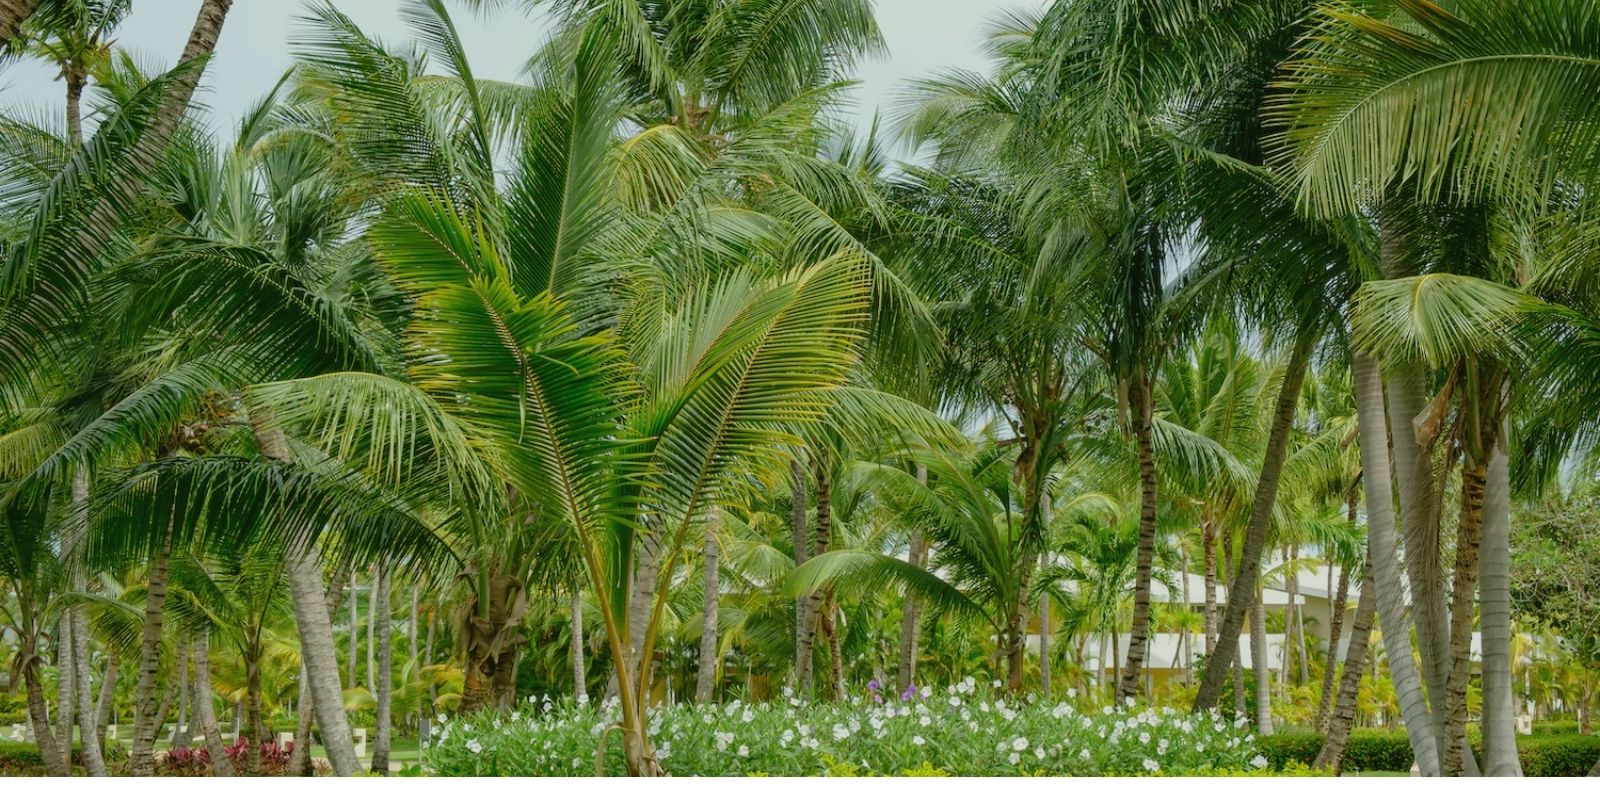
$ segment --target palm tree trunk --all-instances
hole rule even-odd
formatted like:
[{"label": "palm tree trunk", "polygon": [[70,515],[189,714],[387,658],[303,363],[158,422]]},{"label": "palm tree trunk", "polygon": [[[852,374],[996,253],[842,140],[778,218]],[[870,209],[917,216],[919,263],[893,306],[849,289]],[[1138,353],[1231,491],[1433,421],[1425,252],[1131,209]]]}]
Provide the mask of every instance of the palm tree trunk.
[{"label": "palm tree trunk", "polygon": [[1050,654],[1051,643],[1050,632],[1050,603],[1048,593],[1040,596],[1039,611],[1039,643],[1040,681],[1041,695],[1046,701],[1052,697]]},{"label": "palm tree trunk", "polygon": [[195,722],[203,736],[214,774],[219,777],[231,777],[234,773],[231,762],[226,754],[213,704],[213,697],[209,671],[209,636],[203,632],[195,636],[193,655],[195,673],[192,704]]},{"label": "palm tree trunk", "polygon": [[[420,592],[414,579],[411,584],[411,594],[407,632],[408,633],[409,661],[413,675],[413,681],[419,672],[421,665],[418,659],[420,634],[419,621]],[[419,718],[427,713],[422,707],[420,701],[417,710]]]},{"label": "palm tree trunk", "polygon": [[1380,628],[1393,682],[1412,749],[1422,776],[1439,776],[1439,751],[1433,723],[1412,654],[1408,606],[1400,578],[1396,548],[1396,535],[1382,382],[1375,358],[1360,352],[1351,354],[1354,380],[1368,523],[1378,615],[1385,622]]},{"label": "palm tree trunk", "polygon": [[369,600],[366,624],[366,656],[365,677],[369,695],[376,697],[375,627],[378,614],[378,601],[376,595],[379,590],[377,584],[377,578],[375,574],[369,594]]},{"label": "palm tree trunk", "polygon": [[93,719],[91,728],[98,743],[98,749],[103,757],[106,752],[106,731],[112,716],[116,685],[119,679],[120,661],[119,654],[114,648],[109,651],[107,665]]},{"label": "palm tree trunk", "polygon": [[[360,769],[344,709],[335,648],[322,571],[315,554],[303,543],[295,543],[286,554],[286,569],[302,651],[324,746],[335,775],[342,777],[354,776]],[[269,461],[288,461],[291,456],[284,433],[273,425],[268,414],[258,409],[251,409],[251,427],[262,456]]]},{"label": "palm tree trunk", "polygon": [[[1340,773],[1354,719],[1357,700],[1377,605],[1371,557],[1369,551],[1360,598],[1357,605],[1337,701],[1327,727],[1323,746],[1313,764],[1315,768],[1331,770],[1335,775]],[[1342,576],[1342,583],[1347,586],[1348,574]],[[1330,674],[1333,667],[1330,659]]]},{"label": "palm tree trunk", "polygon": [[696,703],[709,703],[715,691],[719,644],[718,628],[719,552],[716,525],[717,510],[712,508],[704,536],[703,557],[703,607],[702,624],[697,665],[697,678],[694,699]]},{"label": "palm tree trunk", "polygon": [[1138,375],[1130,382],[1129,401],[1133,408],[1135,422],[1134,431],[1138,453],[1141,500],[1130,640],[1125,664],[1118,682],[1117,695],[1118,700],[1135,696],[1140,690],[1151,619],[1150,592],[1157,529],[1158,487],[1154,449],[1153,420],[1153,401],[1144,375]]},{"label": "palm tree trunk", "polygon": [[374,615],[377,619],[376,638],[377,653],[375,682],[376,716],[375,731],[370,769],[380,775],[387,775],[389,771],[389,757],[393,725],[392,712],[392,632],[390,599],[391,571],[385,564],[379,563],[378,568]]},{"label": "palm tree trunk", "polygon": [[[791,495],[791,530],[793,538],[794,562],[797,568],[809,558],[810,542],[810,532],[806,523],[808,502],[807,493],[807,479],[801,458],[797,455],[790,463]],[[806,628],[809,617],[810,596],[797,598],[795,625],[795,679],[799,691],[805,692],[811,681],[812,655]]]},{"label": "palm tree trunk", "polygon": [[[71,668],[75,683],[74,694],[77,699],[77,716],[85,770],[90,777],[102,777],[107,775],[98,729],[95,724],[96,698],[93,692],[90,663],[91,643],[86,612],[82,608],[72,607],[63,612],[70,618],[73,644]],[[72,553],[78,548],[87,529],[87,501],[89,493],[89,474],[85,468],[75,469],[71,481],[71,507],[69,511],[71,522],[66,528],[69,538],[62,543],[65,553]],[[87,589],[87,578],[82,567],[71,570],[70,585],[73,591],[81,593]]]},{"label": "palm tree trunk", "polygon": [[350,684],[354,685],[358,679],[357,659],[360,640],[358,583],[356,572],[352,569],[350,573],[350,598],[346,668],[346,675]]},{"label": "palm tree trunk", "polygon": [[1320,732],[1327,733],[1328,714],[1333,698],[1338,660],[1338,645],[1341,638],[1345,608],[1348,601],[1349,579],[1349,570],[1340,570],[1337,592],[1331,605],[1328,648],[1318,710],[1315,722],[1315,729]]},{"label": "palm tree trunk", "polygon": [[184,732],[189,720],[189,683],[188,674],[189,670],[190,648],[187,634],[181,630],[177,636],[175,657],[176,681],[178,696],[178,715],[169,742],[174,748],[180,744],[188,745],[190,740],[184,739]]},{"label": "palm tree trunk", "polygon": [[292,776],[309,776],[312,772],[309,754],[312,746],[312,726],[315,715],[315,704],[311,689],[305,664],[302,659],[299,670],[299,686],[297,696],[297,718],[294,745],[285,774]]},{"label": "palm tree trunk", "polygon": [[1255,601],[1250,617],[1251,626],[1250,637],[1254,673],[1256,678],[1255,695],[1257,705],[1256,720],[1258,733],[1263,736],[1272,735],[1274,731],[1272,715],[1270,685],[1270,668],[1268,664],[1268,650],[1266,640],[1265,611],[1262,599],[1263,589],[1258,585],[1254,593]]},{"label": "palm tree trunk", "polygon": [[139,778],[154,775],[154,743],[165,715],[157,712],[157,694],[167,578],[168,560],[172,544],[172,533],[170,525],[149,570],[138,673],[134,704],[134,735],[129,755],[129,773]]},{"label": "palm tree trunk", "polygon": [[[804,672],[798,675],[802,693],[809,695],[812,689],[812,653],[819,612],[823,610],[821,593],[815,593],[806,600],[804,613],[799,631],[797,662]],[[812,551],[816,556],[828,552],[831,538],[831,480],[820,458],[815,465],[816,497],[816,514],[815,535]]]},{"label": "palm tree trunk", "polygon": [[252,776],[262,775],[261,760],[261,748],[264,743],[262,713],[262,700],[260,650],[260,642],[250,642],[245,649],[246,689],[244,702],[245,724],[242,737],[245,744],[246,774]]},{"label": "palm tree trunk", "polygon": [[40,3],[40,0],[0,0],[0,50],[6,49],[19,34],[22,25]]},{"label": "palm tree trunk", "polygon": [[835,702],[845,702],[841,640],[838,623],[840,615],[840,610],[831,591],[826,596],[822,604],[822,627],[829,648],[830,662],[829,670],[831,699]]},{"label": "palm tree trunk", "polygon": [[1203,610],[1205,651],[1208,657],[1215,653],[1218,628],[1216,595],[1217,583],[1217,554],[1216,549],[1219,545],[1216,524],[1208,519],[1203,519],[1201,525],[1203,558],[1204,564],[1204,603]]},{"label": "palm tree trunk", "polygon": [[1509,531],[1510,523],[1509,483],[1509,459],[1503,420],[1488,466],[1485,492],[1480,593],[1480,609],[1482,636],[1484,774],[1491,776],[1518,776],[1522,774],[1515,735],[1511,658],[1511,625]]},{"label": "palm tree trunk", "polygon": [[1303,381],[1316,337],[1309,331],[1301,331],[1291,354],[1277,399],[1250,516],[1245,529],[1240,562],[1232,577],[1217,643],[1217,651],[1211,655],[1194,703],[1195,710],[1212,709],[1220,696],[1226,669],[1235,657],[1246,610],[1251,602],[1260,579],[1261,562],[1274,510],[1293,421]]},{"label": "palm tree trunk", "polygon": [[574,683],[574,698],[581,703],[587,696],[587,682],[586,678],[583,609],[581,592],[575,590],[570,599],[571,615],[571,633],[570,654],[571,666]]},{"label": "palm tree trunk", "polygon": [[[915,683],[915,673],[918,656],[918,640],[920,633],[920,623],[921,603],[918,597],[908,592],[903,600],[900,629],[897,683],[899,691],[904,692]],[[908,552],[908,563],[919,570],[926,565],[928,542],[923,532],[919,527],[912,531]],[[916,479],[925,486],[927,482],[927,468],[923,463],[916,466]]]},{"label": "palm tree trunk", "polygon": [[58,749],[65,753],[71,752],[73,724],[76,714],[75,692],[77,681],[74,673],[73,636],[74,629],[70,609],[63,609],[58,615],[56,634],[57,699],[56,728],[55,733]]},{"label": "palm tree trunk", "polygon": [[1463,461],[1461,495],[1451,608],[1449,667],[1442,704],[1445,709],[1444,739],[1446,743],[1440,769],[1446,776],[1459,776],[1464,772],[1463,755],[1466,745],[1467,690],[1470,677],[1470,647],[1473,629],[1473,603],[1476,589],[1478,550],[1482,533],[1483,508],[1487,464],[1469,454]]}]

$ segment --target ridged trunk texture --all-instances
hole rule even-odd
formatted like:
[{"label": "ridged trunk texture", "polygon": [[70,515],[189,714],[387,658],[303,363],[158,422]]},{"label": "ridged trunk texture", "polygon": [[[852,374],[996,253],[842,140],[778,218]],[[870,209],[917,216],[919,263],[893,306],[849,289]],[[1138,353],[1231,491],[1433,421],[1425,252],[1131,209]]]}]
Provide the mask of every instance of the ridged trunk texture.
[{"label": "ridged trunk texture", "polygon": [[[898,658],[897,687],[902,692],[915,683],[915,675],[918,656],[922,604],[920,598],[908,592],[902,602]],[[915,568],[923,568],[927,562],[928,543],[923,531],[919,528],[912,531],[908,551],[908,563]],[[919,463],[916,468],[916,475],[919,482],[926,486],[927,480],[927,467]]]},{"label": "ridged trunk texture", "polygon": [[1217,598],[1217,549],[1219,545],[1216,524],[1208,519],[1203,519],[1201,524],[1202,544],[1204,568],[1204,603],[1203,608],[1205,652],[1210,655],[1215,653],[1218,631]]},{"label": "ridged trunk texture", "polygon": [[57,695],[55,722],[56,747],[63,752],[70,752],[75,714],[76,679],[74,674],[73,635],[74,631],[70,609],[63,609],[58,616],[55,639],[56,643]]},{"label": "ridged trunk texture", "polygon": [[1502,424],[1487,470],[1481,555],[1480,598],[1480,621],[1482,637],[1484,774],[1491,776],[1518,776],[1522,774],[1515,735],[1514,708],[1511,661],[1511,624],[1509,456],[1507,450],[1505,429]]},{"label": "ridged trunk texture", "polygon": [[[797,638],[797,681],[802,694],[810,696],[813,686],[813,653],[819,613],[822,609],[823,597],[819,591],[806,598]],[[814,531],[814,540],[810,547],[811,555],[820,555],[828,551],[831,538],[831,480],[820,458],[814,469],[816,521]]]},{"label": "ridged trunk texture", "polygon": [[178,715],[169,740],[172,747],[182,743],[186,745],[190,742],[184,740],[185,729],[189,724],[189,703],[190,691],[189,674],[191,651],[187,633],[182,631],[177,636],[175,652],[176,683],[178,695]]},{"label": "ridged trunk texture", "polygon": [[527,640],[518,630],[526,611],[525,587],[520,580],[506,575],[493,575],[488,582],[487,614],[480,613],[484,610],[482,599],[475,593],[461,611],[462,650],[465,656],[465,670],[461,709],[464,714],[499,704],[496,682],[503,676],[514,676],[516,652]]},{"label": "ridged trunk texture", "polygon": [[1382,381],[1375,358],[1358,352],[1351,355],[1357,411],[1368,526],[1378,615],[1383,621],[1381,631],[1395,690],[1419,772],[1424,776],[1439,776],[1439,749],[1432,716],[1423,693],[1421,678],[1416,669],[1411,643],[1409,613],[1399,571],[1394,510]]},{"label": "ridged trunk texture", "polygon": [[172,535],[170,527],[148,569],[147,594],[143,617],[138,675],[134,700],[133,740],[129,750],[128,771],[132,776],[145,777],[154,775],[154,743],[165,714],[158,710],[158,690],[164,605],[167,587],[167,574]]},{"label": "ridged trunk texture", "polygon": [[1252,652],[1252,668],[1255,676],[1256,720],[1257,732],[1265,737],[1274,733],[1271,705],[1270,669],[1268,665],[1265,620],[1265,611],[1262,601],[1262,591],[1258,584],[1253,593],[1255,600],[1250,616],[1251,627],[1250,634],[1250,644]]},{"label": "ridged trunk texture", "polygon": [[[92,642],[90,637],[86,612],[80,608],[72,608],[67,611],[71,619],[73,644],[72,672],[75,684],[76,710],[85,770],[90,777],[102,777],[108,775],[96,726],[97,699],[93,691],[90,659]],[[69,553],[76,550],[87,530],[87,502],[90,488],[88,470],[80,468],[74,471],[71,484],[71,523],[66,529],[70,537],[62,546]],[[87,590],[87,578],[82,568],[72,569],[70,583],[73,590],[80,593]]]},{"label": "ridged trunk texture", "polygon": [[[301,642],[302,658],[312,690],[318,725],[330,765],[335,775],[349,778],[360,771],[343,702],[338,663],[322,570],[315,553],[305,543],[293,543],[285,553],[286,574],[292,597],[296,625]],[[260,453],[269,461],[288,461],[291,457],[286,437],[272,422],[269,414],[252,408],[250,422]]]},{"label": "ridged trunk texture", "polygon": [[68,776],[70,753],[64,753],[58,746],[50,724],[47,702],[44,693],[42,679],[36,655],[37,636],[30,636],[24,643],[24,666],[21,671],[25,686],[29,720],[47,775],[55,777]]},{"label": "ridged trunk texture", "polygon": [[1158,480],[1155,461],[1153,425],[1153,401],[1143,375],[1131,380],[1128,394],[1134,421],[1134,436],[1138,453],[1141,498],[1133,602],[1133,614],[1128,651],[1117,685],[1118,701],[1137,695],[1142,687],[1141,675],[1144,665],[1151,620],[1150,593],[1157,528],[1158,496]]},{"label": "ridged trunk texture", "polygon": [[247,747],[245,751],[246,760],[245,771],[249,776],[258,776],[262,774],[261,757],[261,747],[264,743],[264,729],[262,713],[262,680],[259,649],[257,644],[253,643],[247,646],[247,654],[245,658],[246,680],[246,689],[244,702],[245,724],[242,735]]},{"label": "ridged trunk texture", "polygon": [[[1347,652],[1337,700],[1327,726],[1323,745],[1313,764],[1315,768],[1331,770],[1335,775],[1341,771],[1350,733],[1353,727],[1356,706],[1377,606],[1370,555],[1364,573],[1363,583],[1352,626],[1351,639]],[[1333,667],[1330,659],[1330,674]]]},{"label": "ridged trunk texture", "polygon": [[370,770],[380,775],[389,775],[389,758],[393,725],[392,692],[392,633],[390,596],[391,584],[391,570],[387,565],[379,563],[374,600],[376,623],[375,647],[377,651],[375,683],[376,719]]},{"label": "ridged trunk texture", "polygon": [[1050,659],[1051,639],[1050,633],[1051,627],[1049,594],[1041,595],[1039,606],[1039,635],[1040,687],[1041,696],[1046,700],[1050,699],[1052,695],[1052,680]]},{"label": "ridged trunk texture", "polygon": [[1246,611],[1253,602],[1260,577],[1261,562],[1271,524],[1296,407],[1315,338],[1303,333],[1291,355],[1277,398],[1250,515],[1244,531],[1241,556],[1232,578],[1214,652],[1210,657],[1193,705],[1197,711],[1213,708],[1221,695],[1227,669],[1237,656],[1238,640],[1245,621]]},{"label": "ridged trunk texture", "polygon": [[582,594],[575,591],[570,599],[571,615],[571,628],[570,659],[574,685],[574,697],[581,701],[587,697],[583,611]]},{"label": "ridged trunk texture", "polygon": [[[194,636],[193,657],[195,673],[192,702],[194,722],[202,737],[215,775],[219,777],[230,777],[234,775],[232,764],[225,751],[213,703],[212,685],[210,679],[209,646],[209,636],[203,632]],[[303,746],[300,739],[296,739],[297,746]]]},{"label": "ridged trunk texture", "polygon": [[18,35],[22,25],[40,3],[40,0],[0,0],[0,49],[6,48]]},{"label": "ridged trunk texture", "polygon": [[106,730],[112,716],[116,685],[119,679],[120,663],[119,654],[113,649],[109,653],[107,666],[91,728],[97,741],[101,754],[105,753]]},{"label": "ridged trunk texture", "polygon": [[[704,538],[702,557],[702,581],[703,587],[702,626],[698,653],[695,703],[708,703],[713,699],[716,683],[719,644],[718,627],[719,575],[719,562],[720,550],[717,537],[716,522],[708,522]],[[713,508],[711,516],[714,521],[716,512]]]},{"label": "ridged trunk texture", "polygon": [[842,657],[841,638],[838,624],[840,616],[840,611],[831,591],[825,597],[822,604],[821,621],[824,635],[828,645],[830,658],[829,673],[830,698],[835,702],[843,702],[845,698]]},{"label": "ridged trunk texture", "polygon": [[348,618],[348,635],[346,659],[346,678],[352,687],[358,681],[357,658],[360,641],[358,582],[356,574],[353,569],[350,574],[350,602]]},{"label": "ridged trunk texture", "polygon": [[1324,673],[1317,714],[1314,725],[1315,731],[1327,733],[1328,713],[1333,701],[1334,694],[1336,669],[1338,665],[1338,643],[1342,637],[1345,608],[1348,601],[1349,579],[1349,570],[1340,570],[1338,585],[1330,611],[1329,642],[1326,656]]},{"label": "ridged trunk texture", "polygon": [[1442,704],[1445,710],[1444,740],[1446,744],[1441,761],[1441,771],[1448,776],[1458,776],[1464,773],[1463,755],[1466,743],[1467,691],[1471,673],[1470,648],[1474,624],[1474,600],[1477,581],[1478,549],[1481,542],[1486,464],[1469,455],[1463,465],[1458,530],[1451,602],[1450,645],[1446,689]]},{"label": "ridged trunk texture", "polygon": [[[316,718],[315,695],[312,690],[306,661],[302,658],[300,668],[300,690],[298,696],[298,714],[295,745],[288,764],[287,773],[292,776],[309,777],[314,775],[313,763],[310,758],[313,736],[312,725]],[[342,581],[336,580],[327,586],[325,594],[325,607],[328,618],[330,631],[338,613],[343,591]]]}]

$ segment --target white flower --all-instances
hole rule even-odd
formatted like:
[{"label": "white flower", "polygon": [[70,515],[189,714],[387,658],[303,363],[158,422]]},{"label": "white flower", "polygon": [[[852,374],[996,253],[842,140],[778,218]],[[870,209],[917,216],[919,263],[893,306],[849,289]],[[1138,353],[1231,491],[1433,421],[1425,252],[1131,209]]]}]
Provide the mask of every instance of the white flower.
[{"label": "white flower", "polygon": [[1028,747],[1029,743],[1027,739],[1023,737],[1016,737],[1011,744],[1012,749],[1019,752],[1026,749]]},{"label": "white flower", "polygon": [[913,744],[920,747],[926,744],[926,740],[920,735],[915,735],[912,739]]},{"label": "white flower", "polygon": [[924,715],[919,718],[919,726],[926,727],[930,726],[932,721],[930,716]]},{"label": "white flower", "polygon": [[510,717],[511,721],[515,722],[520,720],[520,711],[513,711]]},{"label": "white flower", "polygon": [[447,718],[445,714],[441,713],[437,715],[437,721],[441,724],[447,723]]},{"label": "white flower", "polygon": [[1143,760],[1143,767],[1146,771],[1153,772],[1157,771],[1159,768],[1159,763],[1152,759],[1147,758]]},{"label": "white flower", "polygon": [[786,746],[793,740],[795,733],[793,729],[786,729],[780,737],[780,743]]},{"label": "white flower", "polygon": [[1068,688],[1066,695],[1069,700],[1075,698],[1077,694],[1075,688]]},{"label": "white flower", "polygon": [[922,698],[926,699],[931,697],[932,692],[931,687],[927,686],[922,687],[920,694]]},{"label": "white flower", "polygon": [[1085,760],[1089,760],[1091,756],[1090,751],[1086,748],[1082,748],[1078,754],[1080,759]]},{"label": "white flower", "polygon": [[844,740],[849,736],[850,732],[846,726],[839,724],[835,724],[832,729],[832,732],[835,740]]},{"label": "white flower", "polygon": [[475,739],[467,741],[466,746],[468,750],[475,754],[481,753],[483,748],[480,742]]},{"label": "white flower", "polygon": [[750,723],[754,719],[754,715],[752,711],[747,709],[740,715],[741,722],[746,723]]},{"label": "white flower", "polygon": [[730,744],[734,741],[735,736],[730,732],[717,731],[714,735],[718,751],[725,751]]},{"label": "white flower", "polygon": [[1201,753],[1205,752],[1205,745],[1202,741],[1196,745],[1196,752]]},{"label": "white flower", "polygon": [[1046,752],[1042,747],[1036,747],[1034,751],[1033,751],[1036,758],[1041,760],[1045,758]]},{"label": "white flower", "polygon": [[1141,744],[1149,744],[1151,738],[1149,732],[1141,732],[1139,735],[1139,739]]},{"label": "white flower", "polygon": [[1009,762],[1014,765],[1018,764],[1020,761],[1020,755],[1014,752],[1009,755]]},{"label": "white flower", "polygon": [[577,704],[580,706],[586,706],[590,700],[589,696],[585,693],[578,695],[577,700]]},{"label": "white flower", "polygon": [[953,694],[949,697],[949,705],[954,708],[961,706],[961,701],[959,697]]},{"label": "white flower", "polygon": [[1268,764],[1268,763],[1264,756],[1258,754],[1251,760],[1250,765],[1258,769],[1265,768]]},{"label": "white flower", "polygon": [[997,689],[1002,686],[1002,682],[999,680],[994,680],[992,683],[992,687]]},{"label": "white flower", "polygon": [[741,758],[749,756],[749,750],[747,746],[741,745],[738,750],[738,754]]}]

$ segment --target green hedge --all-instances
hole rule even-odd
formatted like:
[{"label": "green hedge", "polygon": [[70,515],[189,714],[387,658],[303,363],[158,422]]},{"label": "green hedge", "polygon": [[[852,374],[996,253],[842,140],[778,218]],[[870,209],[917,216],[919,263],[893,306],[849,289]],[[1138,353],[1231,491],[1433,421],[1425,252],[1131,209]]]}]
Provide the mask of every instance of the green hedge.
[{"label": "green hedge", "polygon": [[[27,776],[42,776],[46,774],[44,762],[36,744],[26,742],[0,741],[0,776],[14,777]],[[114,762],[121,759],[123,755],[120,744],[108,740],[107,762]],[[73,763],[77,766],[82,767],[82,756],[81,745],[74,744],[72,756]]]},{"label": "green hedge", "polygon": [[[1530,777],[1583,777],[1600,759],[1600,737],[1571,733],[1551,735],[1539,734],[1518,738],[1518,750],[1524,774]],[[1346,772],[1408,772],[1414,761],[1407,736],[1403,731],[1371,730],[1352,731],[1344,763]],[[1311,764],[1322,747],[1323,737],[1317,733],[1291,732],[1258,738],[1257,743],[1272,769],[1280,770],[1290,763]]]}]

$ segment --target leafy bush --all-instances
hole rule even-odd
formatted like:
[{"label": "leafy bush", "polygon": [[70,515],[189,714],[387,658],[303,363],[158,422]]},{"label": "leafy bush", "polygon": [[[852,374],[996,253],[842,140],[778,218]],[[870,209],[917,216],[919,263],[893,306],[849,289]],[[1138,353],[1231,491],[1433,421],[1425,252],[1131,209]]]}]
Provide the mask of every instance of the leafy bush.
[{"label": "leafy bush", "polygon": [[1518,738],[1518,751],[1524,775],[1530,777],[1584,777],[1600,759],[1600,736],[1573,734],[1522,737]]},{"label": "leafy bush", "polygon": [[[870,698],[854,704],[807,704],[792,696],[774,704],[706,706],[674,705],[652,711],[649,726],[659,762],[671,774],[724,776],[909,775],[946,773],[961,776],[1191,774],[1199,772],[1260,770],[1266,767],[1251,733],[1218,716],[1181,713],[1173,709],[1103,708],[1087,714],[1070,704],[1042,705],[989,697],[970,679],[937,696],[929,690],[899,701]],[[424,757],[436,775],[593,775],[603,733],[615,723],[614,708],[548,702],[523,708],[505,718],[487,714],[442,723]],[[619,737],[613,731],[605,739],[604,766],[607,774],[623,773]]]},{"label": "leafy bush", "polygon": [[1532,723],[1532,731],[1534,736],[1559,735],[1567,735],[1580,733],[1578,720],[1548,720],[1546,721],[1536,721]]},{"label": "leafy bush", "polygon": [[[163,755],[158,763],[159,774],[172,777],[203,776],[212,774],[210,752],[204,747],[197,748],[181,746],[173,748]],[[282,776],[286,774],[289,760],[293,752],[294,742],[283,746],[271,741],[260,743],[261,757],[261,774],[265,776]],[[247,765],[248,742],[241,737],[234,744],[225,746],[224,751],[232,763],[236,773],[243,774]]]},{"label": "leafy bush", "polygon": [[1258,737],[1257,744],[1272,770],[1280,770],[1294,762],[1305,764],[1313,763],[1323,744],[1323,736],[1313,732],[1291,732]]},{"label": "leafy bush", "polygon": [[[36,744],[27,742],[0,741],[0,776],[42,776],[46,774],[44,762]],[[118,761],[123,755],[120,743],[108,740],[106,758],[107,763]],[[79,767],[83,765],[81,745],[74,745],[72,755],[73,764]]]},{"label": "leafy bush", "polygon": [[1409,772],[1415,760],[1407,734],[1402,730],[1355,730],[1351,732],[1344,763],[1345,771]]},{"label": "leafy bush", "polygon": [[26,702],[23,697],[13,694],[0,693],[0,725],[9,727],[10,725],[23,723],[27,720]]}]

